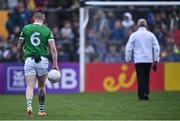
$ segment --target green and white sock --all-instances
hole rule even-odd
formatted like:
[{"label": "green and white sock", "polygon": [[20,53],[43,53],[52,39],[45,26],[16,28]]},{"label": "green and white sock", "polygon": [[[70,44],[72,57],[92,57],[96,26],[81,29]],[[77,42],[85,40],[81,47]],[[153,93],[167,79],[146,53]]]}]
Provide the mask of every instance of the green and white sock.
[{"label": "green and white sock", "polygon": [[39,107],[39,112],[44,112],[45,106],[44,104],[40,104]]},{"label": "green and white sock", "polygon": [[27,99],[27,109],[32,109],[32,99]]}]

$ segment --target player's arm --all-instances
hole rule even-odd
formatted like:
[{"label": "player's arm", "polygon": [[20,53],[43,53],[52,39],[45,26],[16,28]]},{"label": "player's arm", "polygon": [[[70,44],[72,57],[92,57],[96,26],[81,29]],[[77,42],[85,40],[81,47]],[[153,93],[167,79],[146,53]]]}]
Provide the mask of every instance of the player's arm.
[{"label": "player's arm", "polygon": [[153,56],[154,61],[153,59],[154,62],[159,62],[159,57],[160,59],[159,55],[160,57],[160,47],[158,41],[155,36],[156,35],[153,35],[152,44],[153,50],[153,54],[154,58]]},{"label": "player's arm", "polygon": [[155,72],[157,69],[157,64],[159,61],[160,56],[159,58],[160,55],[160,47],[158,41],[155,36],[154,34],[153,37],[152,41],[153,53],[153,63],[152,67]]},{"label": "player's arm", "polygon": [[58,65],[57,52],[57,51],[54,39],[52,32],[51,31],[50,36],[48,40],[48,43],[49,45],[52,58],[53,62],[53,67],[51,67],[59,70]]},{"label": "player's arm", "polygon": [[18,47],[18,49],[20,52],[23,48],[24,44],[24,40],[23,39],[19,39],[17,49]]},{"label": "player's arm", "polygon": [[24,32],[22,31],[19,38],[18,45],[17,47],[19,51],[22,51],[24,44]]},{"label": "player's arm", "polygon": [[132,52],[134,48],[134,40],[132,35],[131,34],[125,48],[125,59],[127,62],[131,61],[132,53]]},{"label": "player's arm", "polygon": [[48,41],[48,42],[50,49],[51,54],[53,62],[53,67],[51,68],[55,68],[59,70],[58,66],[57,53],[57,52],[54,40],[50,40],[52,41]]},{"label": "player's arm", "polygon": [[23,53],[23,47],[25,42],[24,39],[23,35],[23,31],[22,31],[20,36],[19,39],[17,47],[18,52],[16,56],[16,58],[20,59],[22,57]]}]

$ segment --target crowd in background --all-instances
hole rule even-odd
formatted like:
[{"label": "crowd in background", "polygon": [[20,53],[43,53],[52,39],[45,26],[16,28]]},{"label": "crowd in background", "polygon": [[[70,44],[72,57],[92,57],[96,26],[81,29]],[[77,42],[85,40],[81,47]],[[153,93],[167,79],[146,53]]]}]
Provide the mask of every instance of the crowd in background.
[{"label": "crowd in background", "polygon": [[136,23],[139,18],[146,18],[148,25],[148,30],[154,33],[158,40],[161,48],[161,61],[180,61],[180,22],[179,20],[180,16],[180,12],[177,7],[141,7],[137,7],[129,6],[128,11],[122,7],[114,9],[96,9],[91,11],[90,23],[87,28],[87,35],[86,42],[87,40],[86,49],[86,61],[89,62],[95,61],[112,62],[125,62],[124,54],[124,50],[130,34],[138,29]]},{"label": "crowd in background", "polygon": [[[129,6],[129,7],[99,8],[94,8],[89,10],[90,14],[90,19],[86,31],[86,43],[85,48],[86,58],[86,62],[124,62],[124,51],[126,43],[130,34],[137,29],[136,23],[138,19],[142,17],[146,19],[148,23],[148,29],[154,33],[158,40],[161,47],[161,61],[180,61],[180,21],[179,23],[180,13],[179,8],[175,6],[171,7],[137,7]],[[16,5],[12,7],[8,7],[10,10],[6,24],[6,28],[9,35],[7,39],[3,38],[0,34],[0,61],[6,62],[13,61],[22,61],[20,54],[17,50],[17,45],[18,39],[20,32],[24,25],[32,22],[32,14],[35,9],[41,9],[45,10],[47,21],[46,19],[46,24],[52,29],[56,43],[58,52],[58,57],[59,61],[64,62],[78,62],[79,56],[79,12],[78,14],[79,5],[78,0],[68,0],[64,1],[58,0],[21,0],[13,4]]]},{"label": "crowd in background", "polygon": [[[58,60],[62,62],[67,62],[72,61],[70,62],[78,61],[78,55],[76,51],[78,47],[79,35],[79,24],[78,17],[79,19],[78,12],[79,4],[77,0],[70,0],[66,1],[58,0],[12,0],[14,1],[8,0],[11,2],[5,1],[1,4],[8,4],[3,6],[7,6],[7,10],[9,11],[8,15],[8,19],[5,25],[8,33],[8,38],[3,38],[0,33],[0,61],[3,62],[12,62],[16,61],[20,62],[24,60],[20,52],[18,52],[17,47],[18,39],[22,28],[27,24],[32,23],[32,18],[33,12],[40,9],[44,11],[46,15],[46,17],[45,24],[53,31],[55,40],[57,45],[58,55]],[[0,5],[0,6],[2,10],[2,5]]]}]

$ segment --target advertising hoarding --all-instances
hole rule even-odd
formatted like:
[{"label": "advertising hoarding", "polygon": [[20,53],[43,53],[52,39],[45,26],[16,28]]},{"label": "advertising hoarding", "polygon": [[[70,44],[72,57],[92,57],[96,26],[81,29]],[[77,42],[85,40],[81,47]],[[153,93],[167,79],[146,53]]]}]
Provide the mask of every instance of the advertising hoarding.
[{"label": "advertising hoarding", "polygon": [[[137,82],[135,69],[133,64],[114,64],[116,63],[110,64],[102,63],[99,63],[95,64],[87,64],[86,67],[86,85],[85,83],[86,91],[89,92],[102,92],[106,91],[107,92],[126,91],[136,91],[137,89]],[[150,89],[154,91],[159,91],[164,90],[164,73],[163,64],[160,64],[159,63],[157,72],[152,72],[151,74]]]},{"label": "advertising hoarding", "polygon": [[[78,93],[79,91],[79,65],[77,64],[71,64],[67,63],[65,64],[61,64],[59,65],[61,72],[61,81],[57,83],[52,83],[47,80],[46,81],[46,85],[47,93]],[[10,94],[14,94],[25,93],[26,87],[25,78],[23,68],[23,64],[11,63],[7,63],[2,65],[3,71],[1,79],[2,77],[3,79],[3,93]],[[36,93],[37,91],[38,86],[36,80],[35,91]]]}]

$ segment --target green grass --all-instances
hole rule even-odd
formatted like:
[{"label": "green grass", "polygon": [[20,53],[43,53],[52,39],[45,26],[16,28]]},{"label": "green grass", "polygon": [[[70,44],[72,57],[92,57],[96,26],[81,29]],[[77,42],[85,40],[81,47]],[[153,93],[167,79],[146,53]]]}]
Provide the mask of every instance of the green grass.
[{"label": "green grass", "polygon": [[[46,108],[47,116],[42,118],[37,116],[38,106],[37,95],[33,100],[34,115],[33,119],[41,119],[62,120],[66,119],[68,120],[72,119],[79,120],[88,120],[92,119],[101,120],[111,120],[116,119],[114,120],[126,119],[133,120],[144,119],[142,120],[148,119],[152,119],[152,120],[156,119],[161,120],[166,119],[164,120],[172,119],[170,120],[176,119],[180,119],[180,92],[160,92],[152,93],[150,101],[141,101],[137,100],[137,96],[136,93],[119,93],[92,93],[70,94],[48,95],[46,102]],[[22,95],[0,95],[0,119],[9,119],[9,120],[13,119],[24,120],[30,118],[26,118],[25,108],[26,106],[25,97]]]}]

